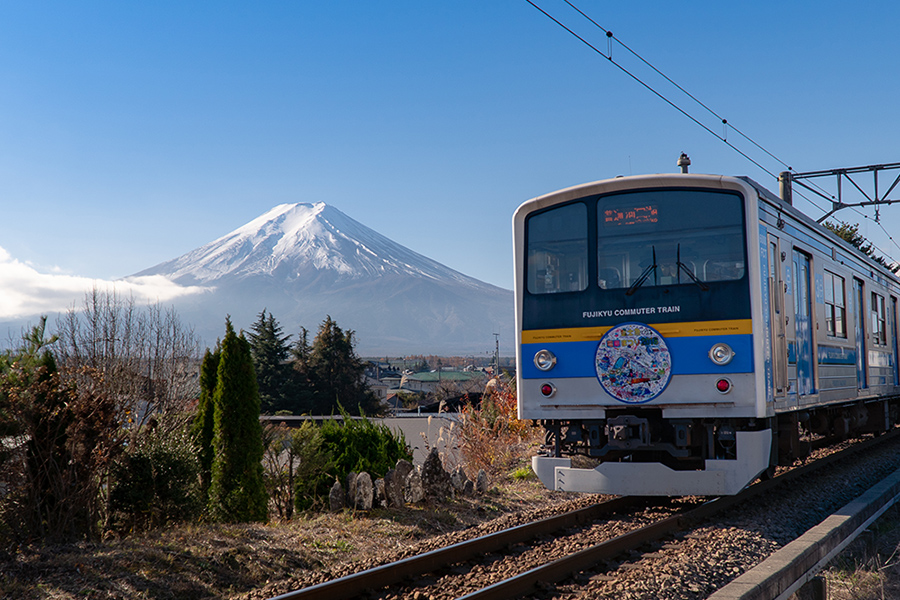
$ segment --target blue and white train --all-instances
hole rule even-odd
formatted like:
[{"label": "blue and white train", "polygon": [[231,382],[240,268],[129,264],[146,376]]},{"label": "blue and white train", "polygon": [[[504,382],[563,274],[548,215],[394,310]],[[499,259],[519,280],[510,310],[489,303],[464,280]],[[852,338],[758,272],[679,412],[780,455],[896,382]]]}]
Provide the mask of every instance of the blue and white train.
[{"label": "blue and white train", "polygon": [[759,476],[772,475],[775,465],[808,455],[811,439],[889,430],[900,418],[900,372],[898,368],[898,305],[900,282],[893,273],[748,178],[680,173],[616,178],[561,190],[524,202],[513,215],[519,418],[540,421],[548,433],[542,454],[533,458],[533,469],[550,489],[629,495],[734,495]]}]

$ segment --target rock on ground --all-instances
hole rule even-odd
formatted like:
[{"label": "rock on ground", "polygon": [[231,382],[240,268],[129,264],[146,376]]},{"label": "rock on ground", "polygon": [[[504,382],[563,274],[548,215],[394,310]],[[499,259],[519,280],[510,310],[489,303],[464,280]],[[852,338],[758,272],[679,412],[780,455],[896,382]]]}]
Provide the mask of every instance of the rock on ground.
[{"label": "rock on ground", "polygon": [[366,471],[358,474],[356,481],[356,493],[354,507],[360,510],[371,510],[373,506],[374,488],[371,476]]}]

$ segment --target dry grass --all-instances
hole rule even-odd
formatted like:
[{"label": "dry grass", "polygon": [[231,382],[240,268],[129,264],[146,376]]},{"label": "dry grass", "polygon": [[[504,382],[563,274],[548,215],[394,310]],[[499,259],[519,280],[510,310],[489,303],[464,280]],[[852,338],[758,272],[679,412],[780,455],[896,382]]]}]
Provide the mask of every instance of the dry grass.
[{"label": "dry grass", "polygon": [[900,599],[900,509],[896,505],[851,544],[840,556],[835,559],[824,574],[827,582],[828,600],[887,600]]},{"label": "dry grass", "polygon": [[480,468],[493,476],[510,471],[527,455],[534,454],[530,450],[539,445],[543,435],[543,429],[532,425],[530,421],[518,420],[517,415],[517,398],[513,381],[493,380],[490,393],[486,393],[478,407],[470,405],[463,407],[460,411],[460,422],[457,431],[460,448],[468,474],[473,477]]},{"label": "dry grass", "polygon": [[505,384],[479,409],[470,409],[463,417],[462,447],[469,461],[467,472],[485,468],[497,483],[491,493],[475,498],[459,497],[436,503],[360,513],[301,513],[290,521],[243,525],[189,524],[97,543],[25,547],[0,553],[0,597],[28,600],[93,598],[114,599],[136,598],[181,599],[242,597],[269,584],[300,576],[314,579],[326,570],[338,573],[371,563],[378,556],[401,552],[427,538],[465,529],[509,513],[526,511],[562,501],[566,495],[547,491],[535,478],[526,476],[538,430],[515,418],[515,393]]},{"label": "dry grass", "polygon": [[24,599],[141,598],[176,599],[223,598],[239,596],[293,576],[366,561],[386,552],[400,551],[424,539],[447,532],[458,531],[508,513],[532,509],[560,500],[560,495],[548,492],[535,481],[510,480],[482,498],[452,498],[443,503],[394,509],[377,509],[367,513],[305,513],[288,522],[244,525],[186,525],[120,539],[112,539],[101,542],[25,548],[0,553],[0,597]]}]

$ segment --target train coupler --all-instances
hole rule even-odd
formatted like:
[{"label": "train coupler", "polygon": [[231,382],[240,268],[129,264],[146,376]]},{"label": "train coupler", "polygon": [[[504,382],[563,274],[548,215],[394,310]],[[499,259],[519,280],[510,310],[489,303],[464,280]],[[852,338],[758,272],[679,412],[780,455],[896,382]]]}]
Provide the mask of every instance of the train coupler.
[{"label": "train coupler", "polygon": [[609,449],[628,450],[649,446],[651,442],[650,437],[650,424],[648,419],[629,415],[608,418],[606,426],[607,441]]}]

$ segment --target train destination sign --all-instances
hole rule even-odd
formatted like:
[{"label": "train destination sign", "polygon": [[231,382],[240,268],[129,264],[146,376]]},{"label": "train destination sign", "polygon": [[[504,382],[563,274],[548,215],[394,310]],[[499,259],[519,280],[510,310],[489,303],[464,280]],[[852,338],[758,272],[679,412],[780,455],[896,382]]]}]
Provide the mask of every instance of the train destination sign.
[{"label": "train destination sign", "polygon": [[608,227],[613,226],[627,226],[652,223],[658,223],[658,206],[655,204],[644,204],[636,206],[609,208],[605,209],[603,213],[603,224]]}]

